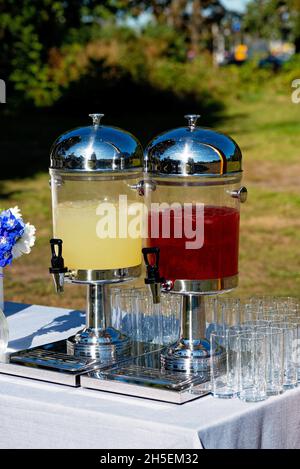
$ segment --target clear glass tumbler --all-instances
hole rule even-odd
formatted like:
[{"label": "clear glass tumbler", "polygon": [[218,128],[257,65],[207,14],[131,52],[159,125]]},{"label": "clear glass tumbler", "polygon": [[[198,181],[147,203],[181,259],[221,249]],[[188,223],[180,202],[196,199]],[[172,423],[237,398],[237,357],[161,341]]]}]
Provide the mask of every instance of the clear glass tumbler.
[{"label": "clear glass tumbler", "polygon": [[162,345],[168,345],[177,341],[179,337],[180,333],[180,321],[182,305],[182,298],[180,295],[172,294],[161,294],[161,301],[162,327]]},{"label": "clear glass tumbler", "polygon": [[284,373],[283,384],[285,389],[291,389],[297,386],[298,379],[297,375],[298,361],[298,328],[296,324],[289,322],[274,322],[273,326],[279,328],[283,330],[283,363]]},{"label": "clear glass tumbler", "polygon": [[241,400],[248,402],[257,402],[267,399],[267,385],[266,374],[267,370],[266,363],[266,337],[261,333],[254,331],[244,333],[239,335],[240,345],[240,388],[238,396]]},{"label": "clear glass tumbler", "polygon": [[262,327],[258,329],[258,332],[264,335],[266,339],[266,369],[267,391],[267,395],[269,396],[281,394],[284,390],[283,384],[284,374],[284,357],[283,352],[284,334],[282,329],[273,327]]},{"label": "clear glass tumbler", "polygon": [[233,326],[239,325],[241,321],[240,314],[241,309],[240,306],[240,299],[236,298],[228,297],[213,297],[206,300],[206,309],[207,313],[206,316],[206,337],[209,341],[210,334],[213,332],[222,333],[223,330]]},{"label": "clear glass tumbler", "polygon": [[160,309],[160,305],[153,305],[153,302],[151,296],[147,294],[143,294],[139,293],[134,298],[133,311],[132,309],[134,322],[133,327],[133,337],[135,340],[155,343],[160,344],[162,343],[162,317]]},{"label": "clear glass tumbler", "polygon": [[218,322],[227,328],[233,326],[240,324],[241,320],[240,316],[241,310],[240,298],[223,297],[219,297],[217,301],[219,313],[218,311]]},{"label": "clear glass tumbler", "polygon": [[160,304],[154,305],[151,293],[149,289],[145,287],[123,288],[125,287],[113,287],[111,290],[111,310],[112,326],[126,334],[133,340],[162,345],[168,345],[174,342],[178,339],[180,330],[180,319],[182,298],[179,295],[167,294],[162,295]]},{"label": "clear glass tumbler", "polygon": [[212,332],[210,336],[210,357],[211,379],[211,390],[214,397],[227,399],[235,397],[237,395],[239,388],[239,335],[225,329],[223,333]]},{"label": "clear glass tumbler", "polygon": [[4,359],[7,348],[9,336],[9,333],[8,322],[4,314],[0,308],[0,361],[3,361]]},{"label": "clear glass tumbler", "polygon": [[288,320],[289,323],[294,324],[297,329],[297,340],[295,340],[294,345],[294,354],[296,362],[297,372],[297,378],[298,384],[300,381],[300,317],[297,315],[291,315]]}]

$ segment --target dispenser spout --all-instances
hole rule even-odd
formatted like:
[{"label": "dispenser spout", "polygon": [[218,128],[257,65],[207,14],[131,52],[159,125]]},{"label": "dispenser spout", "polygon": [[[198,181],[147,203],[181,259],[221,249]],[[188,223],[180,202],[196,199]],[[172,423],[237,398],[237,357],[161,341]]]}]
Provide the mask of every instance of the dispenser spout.
[{"label": "dispenser spout", "polygon": [[[65,274],[68,269],[64,265],[64,260],[62,256],[62,247],[63,241],[60,239],[50,239],[51,253],[51,266],[48,271],[52,274],[56,291],[58,293],[62,293],[64,290],[64,280]],[[57,251],[55,250],[57,246]]]},{"label": "dispenser spout", "polygon": [[[154,304],[159,304],[161,295],[161,284],[164,283],[164,279],[160,276],[159,269],[159,261],[160,249],[157,247],[153,247],[151,248],[143,248],[142,251],[147,271],[147,276],[145,279],[145,284],[150,286]],[[155,261],[151,262],[151,258],[148,257],[152,255]]]}]

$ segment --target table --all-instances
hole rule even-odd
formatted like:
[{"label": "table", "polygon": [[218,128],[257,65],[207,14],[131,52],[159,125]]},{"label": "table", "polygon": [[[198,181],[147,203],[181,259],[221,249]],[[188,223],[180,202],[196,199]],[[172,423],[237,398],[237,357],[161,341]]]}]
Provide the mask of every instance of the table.
[{"label": "table", "polygon": [[[251,404],[242,402],[237,399],[225,401],[208,396],[181,406],[79,388],[74,388],[4,375],[0,375],[0,448],[103,448],[108,449],[123,448],[191,449],[210,448],[300,448],[300,388],[287,392],[280,396],[270,398],[265,402]],[[11,338],[9,345],[10,350],[19,350],[66,338],[81,328],[84,322],[84,315],[79,311],[33,305],[24,305],[13,303],[7,303],[5,310],[9,322]]]}]

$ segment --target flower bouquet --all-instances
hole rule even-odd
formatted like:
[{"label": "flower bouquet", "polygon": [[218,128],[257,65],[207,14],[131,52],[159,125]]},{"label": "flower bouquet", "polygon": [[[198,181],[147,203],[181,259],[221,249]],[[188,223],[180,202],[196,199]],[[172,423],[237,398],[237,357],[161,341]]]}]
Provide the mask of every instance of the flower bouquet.
[{"label": "flower bouquet", "polygon": [[6,319],[3,313],[4,304],[3,285],[3,268],[11,264],[13,260],[19,257],[23,254],[29,254],[35,242],[35,227],[32,225],[23,221],[21,213],[17,206],[6,210],[0,211],[0,354],[6,349],[8,340],[8,328]]},{"label": "flower bouquet", "polygon": [[35,234],[36,230],[34,226],[28,223],[24,223],[20,210],[16,205],[16,207],[0,212],[0,267],[2,268],[11,264],[13,260],[19,257],[23,254],[29,254],[35,242]]}]

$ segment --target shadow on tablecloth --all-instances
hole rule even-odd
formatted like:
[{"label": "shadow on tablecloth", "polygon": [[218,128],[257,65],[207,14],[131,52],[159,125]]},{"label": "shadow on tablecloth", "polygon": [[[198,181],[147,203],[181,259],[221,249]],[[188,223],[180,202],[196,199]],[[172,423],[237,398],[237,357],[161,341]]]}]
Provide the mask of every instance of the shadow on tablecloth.
[{"label": "shadow on tablecloth", "polygon": [[27,304],[10,302],[5,302],[4,305],[4,312],[6,317],[12,316],[13,315],[31,306],[32,305]]},{"label": "shadow on tablecloth", "polygon": [[[38,336],[46,336],[53,333],[62,334],[72,329],[79,329],[84,326],[85,320],[85,314],[81,311],[74,310],[62,315],[57,317],[30,334],[26,336],[13,340],[9,341],[9,348],[17,351],[27,349],[32,346],[33,339],[37,339]],[[52,341],[45,339],[44,343]]]}]

